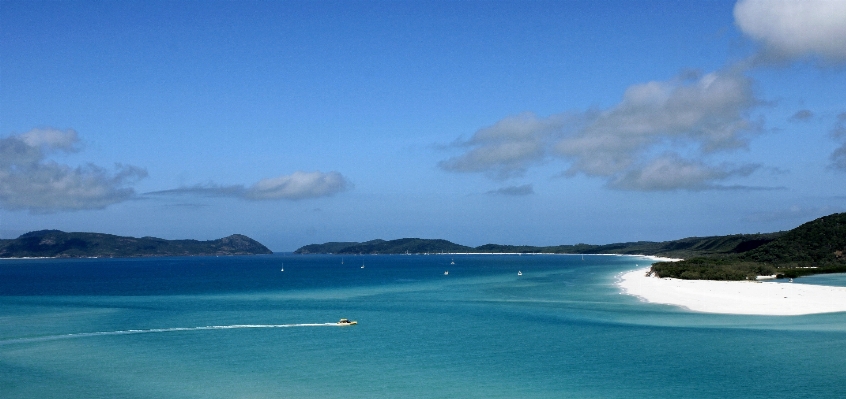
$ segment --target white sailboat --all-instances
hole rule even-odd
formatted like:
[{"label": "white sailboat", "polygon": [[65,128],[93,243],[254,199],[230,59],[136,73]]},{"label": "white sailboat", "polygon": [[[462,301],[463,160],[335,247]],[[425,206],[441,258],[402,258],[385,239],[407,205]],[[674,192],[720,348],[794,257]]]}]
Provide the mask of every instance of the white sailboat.
[{"label": "white sailboat", "polygon": [[522,272],[520,271],[518,271],[518,276],[522,276]]},{"label": "white sailboat", "polygon": [[446,271],[445,270],[444,275],[448,275],[449,273],[450,272]]},{"label": "white sailboat", "polygon": [[282,266],[280,270],[282,272],[284,272],[284,263],[282,263]]}]

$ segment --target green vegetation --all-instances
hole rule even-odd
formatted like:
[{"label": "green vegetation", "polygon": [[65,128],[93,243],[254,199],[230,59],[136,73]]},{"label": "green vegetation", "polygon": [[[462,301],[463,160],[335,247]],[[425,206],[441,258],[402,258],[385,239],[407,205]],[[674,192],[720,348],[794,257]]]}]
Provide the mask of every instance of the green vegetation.
[{"label": "green vegetation", "polygon": [[96,233],[68,233],[57,230],[42,230],[24,234],[16,239],[0,240],[0,258],[43,257],[75,258],[82,257],[132,257],[165,256],[239,255],[268,254],[272,253],[268,248],[247,236],[236,234],[220,239],[207,241],[187,240],[167,240],[151,237],[136,238]]},{"label": "green vegetation", "polygon": [[762,245],[732,254],[713,254],[709,256],[699,256],[678,262],[665,262],[657,263],[652,266],[652,272],[661,277],[670,277],[687,279],[740,280],[754,278],[761,275],[772,275],[791,278],[813,274],[846,272],[846,212],[827,216],[804,224],[779,236],[775,239]]},{"label": "green vegetation", "polygon": [[698,257],[678,262],[661,262],[653,264],[651,271],[660,277],[670,277],[694,280],[704,279],[711,280],[740,280],[753,279],[760,275],[774,275],[776,270],[773,266],[754,262],[743,262],[731,257],[711,258]]}]

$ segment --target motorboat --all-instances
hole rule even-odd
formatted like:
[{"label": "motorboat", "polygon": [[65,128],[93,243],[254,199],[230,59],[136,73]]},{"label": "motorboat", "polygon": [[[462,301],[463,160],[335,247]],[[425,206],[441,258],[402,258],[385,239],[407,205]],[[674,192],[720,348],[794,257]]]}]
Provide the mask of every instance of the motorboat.
[{"label": "motorboat", "polygon": [[518,276],[522,276],[522,272],[520,271],[518,271]]},{"label": "motorboat", "polygon": [[344,318],[343,318],[338,322],[336,323],[337,325],[342,326],[347,326],[356,325],[357,323],[357,321],[352,321],[348,319]]}]

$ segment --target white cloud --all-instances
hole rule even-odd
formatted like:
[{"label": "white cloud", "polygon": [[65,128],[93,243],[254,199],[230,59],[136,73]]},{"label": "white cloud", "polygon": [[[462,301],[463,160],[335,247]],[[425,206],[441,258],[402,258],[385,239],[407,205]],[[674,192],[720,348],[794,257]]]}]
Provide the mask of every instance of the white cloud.
[{"label": "white cloud", "polygon": [[558,115],[542,119],[531,113],[524,113],[519,115],[507,117],[488,127],[480,129],[468,140],[457,144],[460,148],[469,148],[466,153],[440,162],[439,166],[446,170],[456,172],[484,172],[495,178],[501,179],[523,175],[529,166],[542,162],[547,155],[551,134],[562,129],[566,119],[564,115]]},{"label": "white cloud", "polygon": [[79,143],[78,133],[72,129],[68,129],[64,131],[50,128],[40,129],[36,128],[29,131],[18,136],[21,141],[33,148],[45,147],[51,149],[57,149],[67,151],[76,151],[76,147]]},{"label": "white cloud", "polygon": [[322,173],[317,171],[313,172],[298,171],[290,175],[286,175],[261,180],[246,190],[245,197],[249,199],[263,200],[282,199],[301,199],[328,196],[344,191],[351,185],[339,172]]},{"label": "white cloud", "polygon": [[778,59],[794,59],[809,56],[817,56],[829,62],[846,62],[846,1],[840,0],[741,0],[735,5],[734,14],[736,23],[743,32],[764,46],[763,56]]},{"label": "white cloud", "polygon": [[117,164],[115,173],[111,173],[105,169],[92,164],[74,168],[69,166],[46,160],[47,154],[52,151],[75,152],[79,143],[77,132],[70,130],[48,129],[34,129],[25,133],[0,139],[0,206],[12,210],[28,210],[34,213],[45,213],[91,209],[102,209],[109,205],[127,200],[135,195],[134,190],[128,186],[147,175],[146,171],[138,167]]},{"label": "white cloud", "polygon": [[[669,159],[666,155],[656,159],[652,153],[667,147],[693,147],[701,159],[712,153],[746,147],[750,135],[760,131],[759,125],[748,118],[749,111],[759,103],[753,92],[751,79],[736,71],[730,70],[707,74],[687,73],[668,81],[655,81],[631,86],[625,92],[621,102],[610,109],[558,114],[544,119],[528,113],[506,118],[489,127],[477,131],[471,139],[459,144],[466,150],[464,154],[443,161],[438,165],[445,170],[457,172],[484,172],[493,177],[506,178],[522,174],[527,168],[551,159],[560,159],[569,164],[566,175],[582,174],[606,179],[610,186],[621,189],[642,190],[702,189],[712,187],[709,183],[737,173],[729,173],[722,167],[711,167],[701,161],[687,161],[687,178],[667,175],[661,182],[662,176],[639,165],[652,165],[656,167]],[[672,154],[677,161],[681,159],[678,155]]]},{"label": "white cloud", "polygon": [[611,109],[585,116],[585,125],[573,133],[562,138],[556,145],[556,153],[574,162],[567,173],[582,173],[592,176],[610,176],[624,171],[635,163],[645,151],[663,143],[682,143],[695,144],[703,154],[746,146],[747,135],[757,130],[757,125],[746,118],[746,113],[758,102],[754,96],[750,79],[738,73],[724,72],[686,78],[682,77],[666,82],[651,82],[635,85],[626,90],[622,102]]},{"label": "white cloud", "polygon": [[307,172],[297,171],[290,175],[283,175],[272,178],[264,179],[248,187],[241,185],[234,185],[224,186],[213,184],[199,185],[147,193],[154,195],[197,195],[217,197],[230,197],[251,200],[296,200],[329,196],[351,189],[352,184],[338,172]]},{"label": "white cloud", "polygon": [[724,165],[716,167],[710,166],[698,161],[686,160],[672,154],[668,154],[653,160],[643,167],[632,169],[610,181],[609,186],[620,189],[644,191],[661,191],[681,189],[695,191],[709,189],[739,188],[735,186],[730,187],[718,185],[714,183],[735,176],[747,176],[756,170],[759,166],[751,165],[734,168]]}]

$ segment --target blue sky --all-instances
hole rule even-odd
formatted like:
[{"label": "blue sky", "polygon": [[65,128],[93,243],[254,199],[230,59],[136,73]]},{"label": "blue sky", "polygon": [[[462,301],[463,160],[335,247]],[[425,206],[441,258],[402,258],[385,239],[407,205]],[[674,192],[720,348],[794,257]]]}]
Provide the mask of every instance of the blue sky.
[{"label": "blue sky", "polygon": [[686,2],[645,1],[279,2],[49,2],[1,0],[0,17],[0,239],[46,228],[168,238],[214,239],[235,233],[247,234],[279,252],[311,243],[413,237],[442,238],[466,245],[493,243],[545,245],[675,239],[685,237],[786,230],[819,216],[846,210],[846,1],[730,1]]}]

